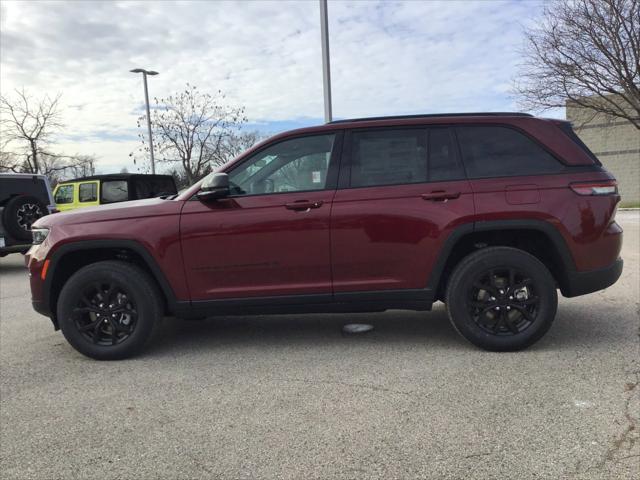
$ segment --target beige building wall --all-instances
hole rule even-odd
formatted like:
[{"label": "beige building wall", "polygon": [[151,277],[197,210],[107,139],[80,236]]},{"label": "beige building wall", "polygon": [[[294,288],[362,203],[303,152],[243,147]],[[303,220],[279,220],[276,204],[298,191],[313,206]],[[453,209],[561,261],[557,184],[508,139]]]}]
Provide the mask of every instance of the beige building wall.
[{"label": "beige building wall", "polygon": [[572,122],[574,130],[581,139],[599,159],[605,168],[616,177],[622,198],[621,206],[639,206],[640,202],[640,131],[629,122],[619,118],[614,118],[582,108],[568,102],[566,108],[567,120]]}]

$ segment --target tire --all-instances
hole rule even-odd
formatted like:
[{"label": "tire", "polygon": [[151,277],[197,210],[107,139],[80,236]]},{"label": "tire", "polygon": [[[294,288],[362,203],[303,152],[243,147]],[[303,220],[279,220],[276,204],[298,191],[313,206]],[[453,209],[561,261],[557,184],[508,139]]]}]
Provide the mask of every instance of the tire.
[{"label": "tire", "polygon": [[31,241],[32,237],[31,232],[31,225],[39,218],[48,214],[47,207],[39,200],[35,197],[26,195],[12,197],[7,203],[3,212],[3,223],[4,227],[9,234],[16,239]]},{"label": "tire", "polygon": [[455,267],[447,286],[446,301],[449,317],[455,329],[472,344],[489,351],[516,351],[529,347],[541,338],[550,328],[557,312],[557,294],[555,280],[545,265],[529,253],[510,247],[489,247],[468,255]]},{"label": "tire", "polygon": [[127,358],[138,354],[152,335],[154,328],[162,317],[163,312],[161,296],[153,280],[142,270],[134,265],[119,261],[102,261],[84,267],[73,274],[63,287],[58,299],[57,310],[59,325],[67,341],[80,353],[97,360],[114,360]]}]

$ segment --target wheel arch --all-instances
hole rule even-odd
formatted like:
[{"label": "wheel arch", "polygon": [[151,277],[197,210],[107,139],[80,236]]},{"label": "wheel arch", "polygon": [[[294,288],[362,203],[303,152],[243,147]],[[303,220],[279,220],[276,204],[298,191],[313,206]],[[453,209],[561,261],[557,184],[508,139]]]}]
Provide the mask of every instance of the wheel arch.
[{"label": "wheel arch", "polygon": [[49,270],[43,286],[43,303],[47,306],[57,329],[57,320],[55,316],[58,297],[63,286],[74,273],[84,266],[104,260],[119,260],[135,264],[144,270],[156,284],[163,297],[162,301],[166,312],[173,313],[175,310],[176,298],[172,288],[161,269],[152,255],[143,245],[134,240],[89,240],[64,244],[51,255]]},{"label": "wheel arch", "polygon": [[568,291],[569,279],[569,272],[575,271],[575,263],[566,242],[558,230],[551,224],[545,221],[530,219],[521,220],[503,220],[475,222],[462,225],[456,228],[445,241],[437,261],[432,270],[427,287],[433,291],[436,299],[443,299],[447,281],[452,271],[461,259],[476,250],[490,246],[509,246],[521,249],[530,253],[540,260],[550,271],[563,294]]}]

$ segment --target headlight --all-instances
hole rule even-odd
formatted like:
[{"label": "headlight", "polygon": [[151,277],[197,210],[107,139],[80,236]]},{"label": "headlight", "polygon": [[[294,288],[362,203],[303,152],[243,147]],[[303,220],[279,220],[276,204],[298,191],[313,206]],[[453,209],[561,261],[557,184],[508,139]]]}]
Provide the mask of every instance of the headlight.
[{"label": "headlight", "polygon": [[32,243],[35,245],[43,243],[44,241],[47,237],[49,233],[49,229],[43,228],[36,228],[31,230],[32,234]]}]

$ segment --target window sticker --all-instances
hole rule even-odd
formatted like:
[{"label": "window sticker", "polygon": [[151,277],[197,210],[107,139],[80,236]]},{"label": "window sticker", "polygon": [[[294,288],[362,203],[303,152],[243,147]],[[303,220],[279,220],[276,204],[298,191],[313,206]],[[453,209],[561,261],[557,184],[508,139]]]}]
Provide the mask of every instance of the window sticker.
[{"label": "window sticker", "polygon": [[321,183],[321,171],[312,171],[312,183]]}]

